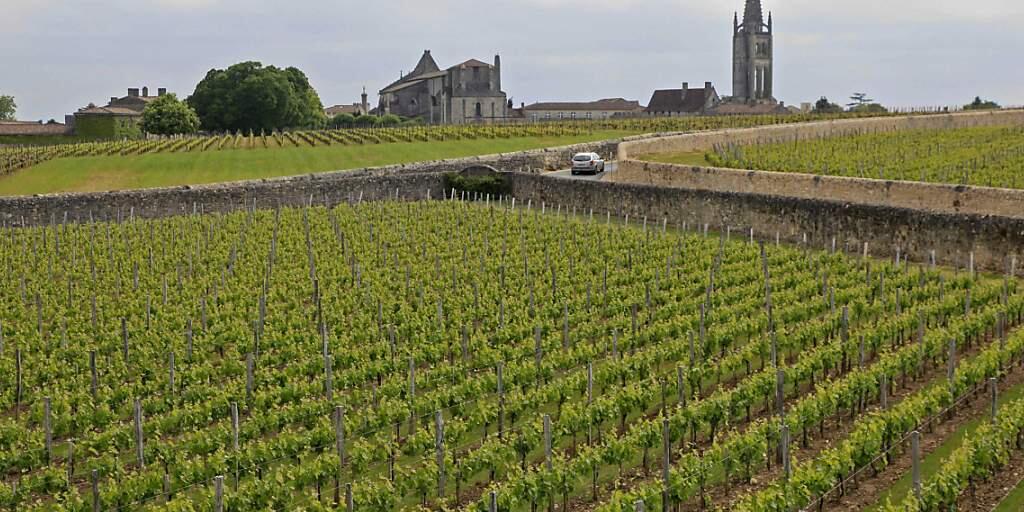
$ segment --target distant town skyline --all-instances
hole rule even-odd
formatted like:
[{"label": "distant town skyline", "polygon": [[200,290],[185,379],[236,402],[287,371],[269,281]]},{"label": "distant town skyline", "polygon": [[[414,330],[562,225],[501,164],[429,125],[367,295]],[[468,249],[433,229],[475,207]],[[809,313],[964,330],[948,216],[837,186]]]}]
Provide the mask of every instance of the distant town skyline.
[{"label": "distant town skyline", "polygon": [[[264,0],[10,0],[0,21],[0,62],[4,62],[0,93],[16,96],[19,120],[58,119],[92,102],[98,105],[135,87],[164,88],[186,98],[208,70],[251,59],[278,66],[296,66],[306,72],[325,105],[357,102],[364,85],[372,94],[393,81],[426,49],[431,49],[443,67],[471,57],[503,56],[502,86],[516,105],[538,101],[571,101],[618,97],[646,102],[654,90],[711,80],[722,95],[731,95],[732,12],[742,12],[744,1],[620,0],[509,0],[485,6],[469,0],[389,0],[377,2],[302,0],[286,3]],[[1014,64],[1024,43],[1024,8],[1017,0],[929,1],[838,0],[826,3],[803,0],[765,0],[763,10],[775,13],[775,97],[791,105],[825,96],[840,104],[858,90],[889,106],[959,105],[978,95],[1005,105],[1024,104],[1024,70]]]}]

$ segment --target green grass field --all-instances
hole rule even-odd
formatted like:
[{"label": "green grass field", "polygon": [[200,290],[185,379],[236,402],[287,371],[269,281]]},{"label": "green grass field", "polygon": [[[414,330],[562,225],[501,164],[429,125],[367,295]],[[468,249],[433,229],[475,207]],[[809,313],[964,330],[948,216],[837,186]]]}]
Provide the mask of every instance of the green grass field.
[{"label": "green grass field", "polygon": [[55,159],[4,177],[0,179],[0,195],[10,196],[64,192],[90,192],[215,183],[286,176],[340,170],[535,149],[616,138],[633,134],[625,131],[597,131],[579,136],[463,140],[343,146],[297,147],[274,149],[236,150],[151,154],[135,156],[110,156]]}]

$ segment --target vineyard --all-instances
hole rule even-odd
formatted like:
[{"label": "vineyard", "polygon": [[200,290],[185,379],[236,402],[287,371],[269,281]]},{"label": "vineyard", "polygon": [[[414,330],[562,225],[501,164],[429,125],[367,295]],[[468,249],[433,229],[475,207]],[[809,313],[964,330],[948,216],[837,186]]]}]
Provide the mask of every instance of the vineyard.
[{"label": "vineyard", "polygon": [[886,131],[807,140],[775,140],[753,145],[720,145],[705,156],[710,165],[732,168],[891,180],[913,181],[1019,189],[1024,187],[1024,126],[1006,127],[978,127],[936,130]]},{"label": "vineyard", "polygon": [[228,150],[256,150],[282,148],[309,148],[333,146],[354,146],[422,142],[487,140],[499,139],[578,136],[606,132],[629,134],[738,128],[770,124],[799,122],[825,118],[824,116],[791,115],[783,116],[702,117],[607,120],[603,121],[481,126],[416,126],[389,128],[368,128],[316,131],[277,132],[269,134],[231,134],[133,141],[97,142],[42,146],[0,148],[0,176],[55,159],[94,156],[127,156],[172,153],[186,153]]},{"label": "vineyard", "polygon": [[[752,232],[680,226],[488,197],[472,203],[452,194],[445,201],[361,203],[105,223],[67,224],[0,230],[0,507],[25,511],[465,510],[472,511],[602,510],[609,511],[714,509],[758,512],[825,508],[853,472],[870,465],[878,472],[909,447],[907,436],[935,418],[947,418],[991,378],[1013,380],[1024,362],[1024,294],[1013,262],[1006,277],[910,264],[898,255],[886,262],[827,248],[757,243]],[[892,505],[892,510],[941,510],[963,491],[1000,467],[1022,433],[1024,404],[1014,403],[924,484],[925,499]]]}]

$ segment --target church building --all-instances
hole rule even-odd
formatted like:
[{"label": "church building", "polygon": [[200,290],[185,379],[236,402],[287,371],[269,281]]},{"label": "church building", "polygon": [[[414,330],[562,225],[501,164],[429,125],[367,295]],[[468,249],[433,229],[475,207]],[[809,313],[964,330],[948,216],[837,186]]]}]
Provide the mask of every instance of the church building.
[{"label": "church building", "polygon": [[511,110],[506,93],[501,90],[501,67],[500,56],[495,56],[493,65],[472,58],[442,71],[431,55],[430,50],[426,50],[413,71],[381,90],[378,112],[382,114],[393,114],[409,118],[420,118],[427,124],[456,124],[489,123],[508,119]]},{"label": "church building", "polygon": [[773,95],[773,24],[771,12],[765,22],[760,0],[746,0],[742,24],[738,18],[738,14],[734,14],[733,55],[733,101],[751,103],[777,103]]}]

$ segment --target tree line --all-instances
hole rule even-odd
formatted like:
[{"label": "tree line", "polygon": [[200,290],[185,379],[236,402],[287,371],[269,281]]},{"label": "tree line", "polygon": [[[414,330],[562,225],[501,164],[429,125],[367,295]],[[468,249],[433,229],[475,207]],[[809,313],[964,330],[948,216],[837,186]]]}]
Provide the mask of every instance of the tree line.
[{"label": "tree line", "polygon": [[142,129],[147,133],[164,135],[187,134],[199,131],[214,132],[270,133],[287,129],[311,129],[380,126],[394,126],[416,122],[391,115],[382,116],[341,114],[332,118],[326,116],[320,99],[304,72],[295,67],[279,68],[252,61],[235,64],[225,69],[211,69],[197,85],[192,95],[182,101],[172,94],[165,95],[147,105],[143,114]]},{"label": "tree line", "polygon": [[[889,112],[889,109],[870,97],[867,93],[860,92],[856,92],[850,95],[850,102],[845,105],[845,109],[841,105],[831,102],[826,96],[822,96],[815,104],[813,108],[813,112],[819,114],[829,114],[845,112],[868,113],[873,113],[880,114]],[[980,96],[976,96],[972,102],[963,106],[963,110],[981,110],[998,109],[1002,107],[994,101],[987,100],[983,100]]]}]

